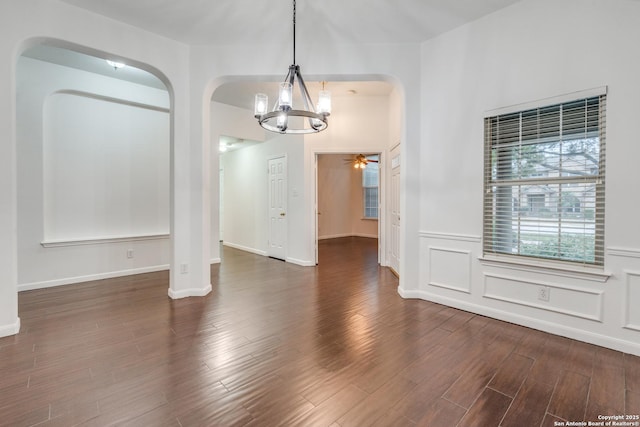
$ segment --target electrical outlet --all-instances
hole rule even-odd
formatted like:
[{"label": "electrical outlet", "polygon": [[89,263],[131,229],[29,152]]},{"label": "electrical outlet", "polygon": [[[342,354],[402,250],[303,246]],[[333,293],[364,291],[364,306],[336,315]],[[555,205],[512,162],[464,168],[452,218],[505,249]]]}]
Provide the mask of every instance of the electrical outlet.
[{"label": "electrical outlet", "polygon": [[180,270],[181,274],[187,274],[188,272],[188,264],[184,263],[180,265]]},{"label": "electrical outlet", "polygon": [[127,249],[126,254],[127,258],[131,259],[132,258],[134,257],[134,253],[133,249]]},{"label": "electrical outlet", "polygon": [[542,301],[549,301],[550,293],[550,288],[547,286],[540,286],[538,289],[538,299]]}]

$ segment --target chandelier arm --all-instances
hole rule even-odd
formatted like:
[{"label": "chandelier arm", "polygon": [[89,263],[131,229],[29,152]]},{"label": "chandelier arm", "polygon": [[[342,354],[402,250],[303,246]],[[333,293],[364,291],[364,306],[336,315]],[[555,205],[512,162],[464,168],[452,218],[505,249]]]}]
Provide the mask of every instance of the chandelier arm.
[{"label": "chandelier arm", "polygon": [[286,78],[285,77],[285,81],[288,81],[291,85],[293,90],[295,79],[297,75],[299,78],[299,68],[298,66],[294,64],[289,67],[289,71]]},{"label": "chandelier arm", "polygon": [[[298,66],[296,69],[296,74],[299,81],[300,90],[302,95],[303,103],[306,110],[311,112],[316,113],[314,106],[307,88],[303,79]],[[307,119],[310,127],[314,127],[314,119],[310,117]]]},{"label": "chandelier arm", "polygon": [[[327,118],[325,115],[308,111],[298,110],[289,110],[287,113],[287,122],[282,124],[277,123],[278,117],[282,112],[277,111],[273,111],[265,114],[258,117],[258,121],[260,125],[267,130],[279,133],[303,134],[316,133],[326,129],[328,125]],[[319,122],[314,126],[298,128],[297,127],[289,128],[288,117],[296,117],[312,119]]]},{"label": "chandelier arm", "polygon": [[302,98],[304,103],[305,109],[314,113],[316,112],[311,99],[310,95],[298,67],[296,70],[296,75],[299,81],[300,90],[302,94]]}]

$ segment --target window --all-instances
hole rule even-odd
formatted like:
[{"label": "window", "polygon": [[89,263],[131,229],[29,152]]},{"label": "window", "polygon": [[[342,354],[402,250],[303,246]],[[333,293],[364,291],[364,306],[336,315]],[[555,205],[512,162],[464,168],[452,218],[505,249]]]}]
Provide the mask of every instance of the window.
[{"label": "window", "polygon": [[378,190],[379,176],[378,155],[371,155],[367,156],[367,160],[371,160],[367,164],[365,169],[363,169],[362,177],[363,197],[363,206],[364,218],[369,219],[378,219]]},{"label": "window", "polygon": [[602,266],[604,262],[604,202],[606,94],[574,101],[485,118],[484,211],[483,249],[485,254],[531,257],[588,265]]}]

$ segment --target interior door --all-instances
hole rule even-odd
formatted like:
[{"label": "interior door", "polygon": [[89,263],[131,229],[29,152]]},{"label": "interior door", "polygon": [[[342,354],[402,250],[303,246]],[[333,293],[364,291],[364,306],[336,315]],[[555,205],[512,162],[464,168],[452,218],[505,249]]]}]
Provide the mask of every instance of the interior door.
[{"label": "interior door", "polygon": [[220,168],[219,173],[219,205],[219,240],[222,241],[224,240],[224,169]]},{"label": "interior door", "polygon": [[269,257],[286,260],[287,244],[287,163],[286,156],[268,159],[269,210],[268,250],[267,254]]},{"label": "interior door", "polygon": [[398,155],[393,157],[392,161],[391,182],[390,191],[391,189],[390,200],[390,219],[391,225],[390,230],[390,234],[389,267],[398,275],[400,271],[399,265],[400,257],[400,157]]}]

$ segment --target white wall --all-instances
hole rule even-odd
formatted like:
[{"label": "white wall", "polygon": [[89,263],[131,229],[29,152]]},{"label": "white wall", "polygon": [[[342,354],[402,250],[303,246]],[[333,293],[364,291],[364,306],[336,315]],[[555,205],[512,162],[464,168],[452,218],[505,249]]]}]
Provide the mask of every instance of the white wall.
[{"label": "white wall", "polygon": [[317,185],[318,189],[318,239],[353,236],[378,238],[378,221],[363,219],[362,169],[353,169],[353,160],[354,154],[324,154],[318,155]]},{"label": "white wall", "polygon": [[[212,197],[219,201],[218,193],[220,185],[218,169],[224,169],[224,165],[219,148],[220,137],[224,135],[254,141],[264,141],[266,136],[264,129],[257,125],[252,112],[244,109],[216,102],[211,102],[210,117],[210,163],[211,167],[210,180],[210,186]],[[219,212],[218,208],[212,208],[210,214],[212,227],[210,231],[211,253],[211,263],[220,263],[220,242],[219,226],[214,225],[220,223]],[[227,211],[227,215],[233,215],[234,211]],[[230,237],[225,235],[225,241]]]},{"label": "white wall", "polygon": [[[280,80],[287,60],[260,44],[240,46],[188,46],[55,0],[25,0],[18,2],[0,2],[0,161],[0,271],[4,272],[0,280],[0,336],[19,331],[17,304],[17,197],[20,192],[17,185],[15,114],[16,62],[22,51],[43,38],[103,58],[114,55],[137,67],[153,72],[167,83],[171,97],[171,187],[170,296],[174,298],[203,295],[210,291],[211,233],[211,211],[217,209],[217,188],[211,186],[210,101],[215,87],[234,76],[250,79]],[[392,45],[384,44],[346,45],[324,40],[316,46],[311,45],[299,55],[307,80],[355,79],[360,80],[389,79],[402,88],[405,119],[402,126],[403,142],[402,155],[406,160],[403,205],[418,206],[418,154],[420,150],[419,112],[420,108],[419,45],[413,44]],[[416,253],[418,246],[418,210],[405,208],[403,253]],[[314,220],[313,204],[315,183],[309,171],[299,185],[304,186],[302,205],[307,210],[301,226],[310,230]],[[414,262],[403,266],[400,282],[414,283],[418,278],[418,263]],[[314,241],[307,234],[299,249],[304,255],[301,259],[314,259]],[[305,171],[312,170],[315,158],[314,150],[304,150]]]},{"label": "white wall", "polygon": [[[638,200],[630,186],[640,181],[640,171],[633,160],[640,156],[636,126],[637,100],[640,96],[640,57],[632,55],[640,38],[640,2],[620,0],[568,0],[560,2],[549,0],[527,0],[425,43],[422,52],[422,138],[420,186],[420,254],[417,262],[423,267],[417,285],[405,283],[400,291],[404,296],[428,299],[555,333],[630,352],[640,355],[640,313],[634,308],[640,297],[640,229],[637,225]],[[608,85],[607,116],[606,237],[605,273],[611,274],[607,281],[600,275],[532,267],[480,262],[482,253],[483,147],[483,118],[486,111],[588,89]],[[537,300],[538,286],[550,286],[550,302]]]},{"label": "white wall", "polygon": [[225,235],[224,244],[233,247],[263,255],[267,255],[268,208],[268,186],[267,171],[268,159],[285,154],[287,160],[287,220],[288,224],[287,261],[307,265],[312,261],[305,259],[297,236],[302,235],[301,225],[303,221],[303,197],[301,185],[303,175],[303,136],[282,136],[274,133],[272,138],[262,143],[238,150],[225,153],[220,157],[225,176],[224,203],[225,208],[224,225]]},{"label": "white wall", "polygon": [[[18,205],[18,286],[23,290],[168,268],[169,262],[169,97],[168,92],[21,56],[17,69],[17,113],[16,120],[17,142]],[[141,237],[152,235],[154,239],[114,243],[108,240],[89,242],[98,239]],[[63,246],[43,247],[42,243],[72,242]],[[133,250],[133,258],[127,258],[127,250]]]},{"label": "white wall", "polygon": [[[204,174],[194,178],[189,172],[198,168],[204,150],[201,138],[193,145],[190,138],[189,89],[189,48],[182,44],[54,0],[27,0],[19,2],[0,2],[0,65],[0,156],[0,270],[4,272],[0,279],[0,336],[17,333],[20,326],[17,301],[18,268],[17,201],[20,192],[17,186],[16,89],[16,64],[21,53],[30,46],[46,40],[66,48],[71,48],[103,58],[116,56],[131,65],[152,72],[168,85],[171,102],[171,148],[172,152],[171,203],[170,296],[175,297],[206,294],[210,290],[209,245],[201,245],[204,227],[209,220],[204,221],[206,210],[201,202],[204,193],[193,189],[205,187]],[[185,262],[191,267],[186,274],[174,267]]]},{"label": "white wall", "polygon": [[345,164],[345,160],[354,156],[348,154],[323,154],[318,156],[317,168],[318,206],[318,238],[322,239],[349,236],[353,235],[351,202],[352,196],[352,168]]}]

